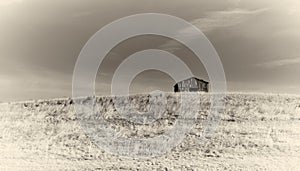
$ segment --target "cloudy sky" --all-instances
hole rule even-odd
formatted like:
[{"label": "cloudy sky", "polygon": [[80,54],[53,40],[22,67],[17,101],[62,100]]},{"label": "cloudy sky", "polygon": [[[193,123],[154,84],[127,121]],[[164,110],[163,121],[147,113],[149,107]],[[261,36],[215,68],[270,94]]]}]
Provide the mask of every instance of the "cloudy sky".
[{"label": "cloudy sky", "polygon": [[[141,13],[162,13],[176,16],[192,23],[203,31],[214,46],[220,57],[224,67],[229,91],[235,91],[270,92],[300,94],[300,1],[296,0],[196,0],[162,0],[158,1],[140,0],[52,0],[0,0],[0,101],[8,101],[32,99],[62,97],[71,96],[72,86],[72,76],[75,63],[80,51],[89,38],[102,27],[117,19],[130,15]],[[106,57],[99,69],[96,86],[98,95],[109,94],[112,75],[117,66],[128,56],[138,51],[151,48],[166,50],[173,53],[185,62],[192,68],[195,75],[208,80],[206,72],[200,61],[195,60],[192,53],[184,46],[165,37],[153,36],[138,36],[125,41],[115,47]],[[131,92],[145,92],[157,89],[171,92],[174,81],[166,74],[156,71],[140,73],[132,83]]]}]

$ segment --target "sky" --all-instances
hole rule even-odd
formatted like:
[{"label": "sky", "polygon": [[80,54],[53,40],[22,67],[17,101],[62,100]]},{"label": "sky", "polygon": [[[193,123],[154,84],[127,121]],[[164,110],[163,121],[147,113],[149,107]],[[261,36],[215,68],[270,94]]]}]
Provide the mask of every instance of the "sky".
[{"label": "sky", "polygon": [[[183,0],[88,0],[84,1],[78,0],[0,0],[0,101],[14,101],[32,99],[39,99],[63,97],[70,97],[72,90],[72,77],[75,64],[81,50],[90,37],[104,26],[116,20],[126,16],[142,13],[162,13],[172,15],[183,19],[193,24],[203,31],[215,48],[221,59],[227,80],[228,91],[279,93],[300,94],[300,49],[300,0],[288,0],[284,1],[276,0]],[[101,65],[97,75],[96,90],[97,95],[105,95],[110,94],[110,86],[113,73],[120,63],[130,55],[141,50],[150,49],[160,49],[168,51],[176,55],[192,68],[195,75],[200,78],[209,79],[201,61],[197,61],[194,55],[188,48],[177,42],[166,37],[146,35],[131,38],[122,42],[111,50]],[[166,74],[159,71],[150,70],[139,74],[132,83],[130,89],[131,93],[140,93],[156,90],[173,91],[174,80]]]}]

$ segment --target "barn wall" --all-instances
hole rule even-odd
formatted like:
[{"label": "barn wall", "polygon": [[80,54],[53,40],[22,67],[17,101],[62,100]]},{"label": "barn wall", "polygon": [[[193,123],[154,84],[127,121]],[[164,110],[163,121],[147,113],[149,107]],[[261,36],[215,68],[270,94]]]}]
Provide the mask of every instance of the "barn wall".
[{"label": "barn wall", "polygon": [[178,83],[177,82],[178,87],[178,91],[182,92],[199,91],[204,91],[208,92],[208,84],[202,81],[196,80],[198,79],[191,79],[185,80]]}]

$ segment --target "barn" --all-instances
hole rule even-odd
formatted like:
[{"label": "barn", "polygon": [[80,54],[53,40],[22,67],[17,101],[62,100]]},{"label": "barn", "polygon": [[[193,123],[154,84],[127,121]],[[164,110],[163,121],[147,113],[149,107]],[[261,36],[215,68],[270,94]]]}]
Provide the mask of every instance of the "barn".
[{"label": "barn", "polygon": [[201,79],[199,79],[195,77],[192,77],[185,80],[179,82],[174,85],[174,92],[208,92],[208,88],[209,82],[205,81]]}]

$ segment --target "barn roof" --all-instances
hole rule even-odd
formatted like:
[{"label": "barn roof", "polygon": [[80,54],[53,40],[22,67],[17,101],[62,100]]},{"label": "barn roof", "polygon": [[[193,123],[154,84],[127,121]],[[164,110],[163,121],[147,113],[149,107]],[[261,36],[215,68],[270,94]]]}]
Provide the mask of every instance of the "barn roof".
[{"label": "barn roof", "polygon": [[195,79],[204,83],[208,84],[209,82],[203,80],[196,77],[191,77],[189,78],[188,78],[184,80],[177,82],[174,86],[181,82],[192,79]]}]

